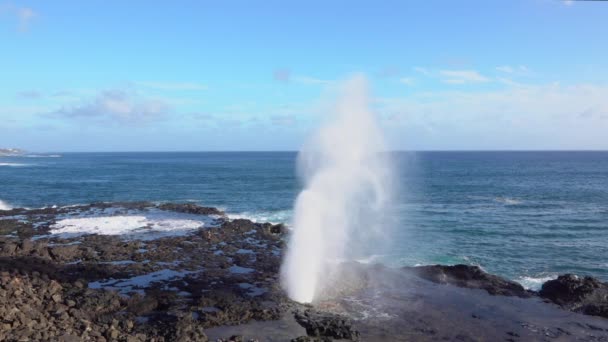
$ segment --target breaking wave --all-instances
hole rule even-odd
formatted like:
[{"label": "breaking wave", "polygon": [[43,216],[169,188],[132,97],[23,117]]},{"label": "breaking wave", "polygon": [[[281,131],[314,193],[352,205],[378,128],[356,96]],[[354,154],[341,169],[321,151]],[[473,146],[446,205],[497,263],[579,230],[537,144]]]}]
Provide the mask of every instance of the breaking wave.
[{"label": "breaking wave", "polygon": [[546,276],[536,277],[522,276],[515,280],[522,285],[525,289],[532,290],[536,290],[534,291],[540,290],[541,286],[547,281],[556,279],[558,277],[556,276]]},{"label": "breaking wave", "polygon": [[236,213],[228,214],[229,219],[247,219],[257,223],[263,223],[268,222],[274,224],[289,224],[291,221],[293,212],[290,208],[289,210],[268,211],[248,212]]}]

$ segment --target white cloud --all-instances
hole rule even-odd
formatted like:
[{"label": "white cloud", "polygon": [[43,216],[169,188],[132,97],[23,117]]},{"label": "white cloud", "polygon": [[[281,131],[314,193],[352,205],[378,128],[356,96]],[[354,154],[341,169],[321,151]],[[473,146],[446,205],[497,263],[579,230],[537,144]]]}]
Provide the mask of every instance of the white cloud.
[{"label": "white cloud", "polygon": [[498,90],[469,92],[462,91],[420,92],[407,97],[397,98],[385,98],[377,100],[377,111],[383,115],[387,131],[391,132],[391,139],[396,148],[457,149],[608,149],[608,142],[605,133],[608,129],[608,86],[588,84],[580,84],[568,86],[553,83],[540,85],[521,84]]},{"label": "white cloud", "polygon": [[426,76],[430,76],[431,74],[431,73],[427,68],[421,67],[414,67],[413,70],[417,72]]},{"label": "white cloud", "polygon": [[425,76],[441,80],[441,82],[449,84],[459,84],[482,83],[491,81],[491,79],[483,75],[479,71],[473,70],[436,70],[423,67],[414,67],[413,70],[418,73]]},{"label": "white cloud", "polygon": [[319,84],[329,84],[333,81],[306,76],[297,76],[292,78],[294,81],[299,83],[312,85]]},{"label": "white cloud", "polygon": [[30,8],[27,7],[17,8],[17,12],[19,20],[19,28],[22,32],[28,29],[31,21],[36,17],[37,17],[37,13],[35,12]]},{"label": "white cloud", "polygon": [[170,112],[170,106],[163,100],[147,98],[141,98],[122,90],[108,90],[100,93],[90,102],[78,105],[63,107],[51,113],[52,116],[59,116],[76,119],[93,119],[134,124],[142,124],[162,118]]},{"label": "white cloud", "polygon": [[510,78],[503,77],[499,77],[498,76],[497,81],[505,85],[510,86],[523,86],[523,84],[515,81]]},{"label": "white cloud", "polygon": [[196,91],[207,90],[208,88],[207,86],[202,84],[191,82],[155,82],[149,81],[147,82],[136,82],[137,85],[144,87],[158,90],[173,91]]},{"label": "white cloud", "polygon": [[411,86],[415,84],[415,82],[414,78],[406,77],[399,79],[399,83],[405,84],[406,85]]},{"label": "white cloud", "polygon": [[31,7],[20,7],[15,5],[11,3],[0,4],[0,14],[6,13],[16,19],[18,24],[18,30],[23,32],[28,30],[32,21],[39,15]]},{"label": "white cloud", "polygon": [[440,70],[439,74],[442,78],[442,82],[452,84],[458,84],[475,83],[486,82],[490,81],[490,79],[482,75],[477,71],[472,70]]},{"label": "white cloud", "polygon": [[504,73],[513,74],[517,74],[521,75],[530,73],[528,67],[524,66],[525,65],[513,66],[507,65],[503,65],[495,68],[496,70],[501,72]]},{"label": "white cloud", "polygon": [[496,67],[496,70],[506,73],[513,73],[515,71],[513,67],[506,65],[502,66],[500,66]]}]

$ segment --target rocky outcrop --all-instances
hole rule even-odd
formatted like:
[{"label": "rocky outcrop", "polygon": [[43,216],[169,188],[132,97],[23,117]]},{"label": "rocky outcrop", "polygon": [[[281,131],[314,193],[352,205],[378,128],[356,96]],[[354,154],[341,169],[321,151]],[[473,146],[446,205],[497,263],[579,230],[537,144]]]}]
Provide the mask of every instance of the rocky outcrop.
[{"label": "rocky outcrop", "polygon": [[448,266],[444,265],[432,265],[428,266],[406,267],[403,269],[424,279],[441,284],[448,284],[466,288],[477,289],[482,289],[493,295],[499,295],[524,297],[529,297],[533,295],[531,292],[525,290],[520,284],[486,272],[477,266],[461,265]]},{"label": "rocky outcrop", "polygon": [[0,157],[5,156],[19,156],[24,154],[25,152],[26,151],[14,148],[0,148]]},{"label": "rocky outcrop", "polygon": [[[359,332],[354,329],[351,321],[343,317],[338,315],[315,311],[310,309],[303,312],[295,312],[295,320],[303,327],[304,327],[309,338],[314,338],[323,341],[327,340],[331,341],[332,338],[341,340],[358,341],[359,339]],[[316,341],[313,339],[307,339],[307,337],[301,337],[295,341]]]},{"label": "rocky outcrop", "polygon": [[42,273],[37,271],[13,270],[12,272],[4,271],[0,273],[0,316],[3,322],[0,326],[0,340],[16,341],[39,340],[60,340],[67,341],[125,339],[130,335],[132,341],[146,341],[147,334],[137,334],[134,328],[134,322],[128,319],[122,320],[119,311],[127,308],[127,302],[115,293],[106,291],[92,291],[86,288],[85,283],[81,281],[69,282],[59,281],[50,277],[47,273]]},{"label": "rocky outcrop", "polygon": [[559,305],[568,310],[585,314],[605,317],[608,318],[608,284],[600,281],[592,277],[580,277],[570,274],[560,276],[556,279],[545,282],[539,292],[540,296],[549,300]]},{"label": "rocky outcrop", "polygon": [[[436,283],[483,290],[493,295],[528,297],[536,294],[511,281],[486,273],[480,267],[462,265],[448,266],[440,265],[392,269],[379,265],[344,263],[344,271],[334,274],[343,284],[313,308],[295,303],[286,298],[279,281],[281,259],[288,231],[285,226],[240,219],[231,220],[219,210],[192,204],[158,204],[148,202],[98,203],[63,208],[21,209],[0,212],[0,340],[105,341],[207,341],[207,335],[227,341],[246,340],[236,332],[222,329],[262,322],[278,322],[288,317],[289,336],[278,340],[310,341],[365,340],[366,329],[356,315],[351,322],[343,310],[359,308],[357,302],[344,301],[342,307],[331,300],[345,294],[365,293],[373,285],[395,284],[398,289],[411,280],[434,295],[443,291],[500,302],[500,298],[480,292],[437,286],[414,277],[419,277]],[[169,235],[146,239],[113,235],[60,236],[49,234],[55,222],[66,217],[85,217],[89,215],[127,215],[166,214],[162,210],[189,214],[176,216],[206,215],[208,224],[193,229],[184,235]],[[606,317],[607,285],[592,278],[581,278],[568,275],[546,283],[539,295],[571,311]],[[466,319],[473,320],[467,328],[476,328],[483,317],[497,317],[478,308],[455,318],[444,313],[445,302],[419,319],[418,315],[427,304],[412,296],[417,309],[402,340],[416,340],[416,336],[434,336],[439,332],[451,331],[451,323]],[[608,335],[608,328],[601,330],[595,325],[576,325],[577,329],[593,329],[599,336]],[[372,329],[383,327],[385,316],[379,316]],[[525,300],[559,311],[557,307],[537,301]],[[531,329],[545,337],[546,332],[537,328],[538,322]],[[471,331],[469,336],[482,336],[479,331]],[[223,334],[211,334],[217,327]],[[400,324],[393,332],[401,334]],[[374,301],[368,308],[379,308]],[[405,312],[399,311],[393,317],[400,317]],[[520,335],[528,330],[517,330]],[[576,315],[588,319],[600,319]]]},{"label": "rocky outcrop", "polygon": [[165,203],[157,206],[159,209],[169,211],[191,214],[204,215],[213,215],[224,216],[225,213],[216,208],[212,207],[205,207],[194,204],[188,203]]},{"label": "rocky outcrop", "polygon": [[[253,223],[248,220],[229,220],[220,210],[189,204],[157,204],[146,202],[100,203],[62,208],[16,209],[0,212],[0,341],[38,340],[69,341],[208,341],[204,330],[211,327],[243,324],[253,320],[262,321],[275,320],[287,310],[286,299],[276,284],[285,229],[279,225]],[[90,235],[67,237],[48,235],[49,229],[58,218],[91,215],[140,215],[159,210],[209,216],[215,222],[209,226],[194,229],[187,235],[163,236],[153,239],[141,240],[112,235]]]}]

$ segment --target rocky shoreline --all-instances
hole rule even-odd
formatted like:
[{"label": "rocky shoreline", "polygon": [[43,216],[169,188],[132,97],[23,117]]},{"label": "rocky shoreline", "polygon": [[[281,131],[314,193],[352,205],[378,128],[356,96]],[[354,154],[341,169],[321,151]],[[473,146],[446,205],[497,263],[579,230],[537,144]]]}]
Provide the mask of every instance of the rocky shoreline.
[{"label": "rocky shoreline", "polygon": [[[287,231],[284,226],[239,219],[231,220],[220,210],[191,204],[131,202],[127,203],[100,203],[67,207],[0,211],[0,341],[45,341],[306,341],[357,340],[365,341],[452,340],[470,341],[487,340],[558,340],[608,341],[608,285],[593,278],[565,275],[545,283],[539,292],[526,290],[519,284],[487,273],[475,266],[429,266],[389,269],[378,265],[344,264],[338,276],[341,281],[334,294],[310,306],[295,303],[286,298],[279,284],[279,272]],[[134,225],[134,229],[106,235],[92,233],[104,224]],[[79,224],[88,226],[88,233],[79,232]]]}]

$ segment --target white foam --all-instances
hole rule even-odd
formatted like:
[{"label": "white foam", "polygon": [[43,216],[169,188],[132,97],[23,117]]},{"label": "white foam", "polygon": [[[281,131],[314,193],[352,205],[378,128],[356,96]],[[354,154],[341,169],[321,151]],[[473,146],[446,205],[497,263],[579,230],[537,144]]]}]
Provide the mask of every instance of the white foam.
[{"label": "white foam", "polygon": [[61,155],[57,154],[48,154],[50,155],[42,154],[44,155],[36,154],[29,154],[31,155],[26,155],[23,157],[32,158],[58,158],[62,157]]},{"label": "white foam", "polygon": [[496,201],[503,204],[508,205],[517,205],[522,203],[522,201],[521,200],[505,197],[498,197],[494,199]]},{"label": "white foam", "polygon": [[9,204],[1,200],[0,201],[0,210],[11,210],[12,208]]},{"label": "white foam", "polygon": [[384,255],[373,254],[366,257],[355,259],[356,262],[363,264],[369,264],[376,263],[384,257]]},{"label": "white foam", "polygon": [[[184,236],[199,228],[211,226],[214,218],[198,215],[175,213],[158,211],[144,212],[137,212],[129,211],[125,214],[112,215],[106,210],[102,210],[95,216],[87,216],[67,217],[59,220],[51,226],[50,235],[66,238],[76,237],[89,234],[110,235],[121,235],[127,238],[142,240],[150,240],[170,236]],[[115,214],[116,211],[109,211]]]},{"label": "white foam", "polygon": [[557,278],[556,274],[551,276],[531,277],[525,276],[519,277],[516,281],[522,285],[525,289],[532,290],[539,290],[546,281],[553,280]]},{"label": "white foam", "polygon": [[32,165],[30,164],[18,163],[2,162],[1,164],[0,162],[0,166],[17,167],[22,167]]}]

